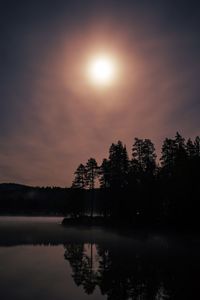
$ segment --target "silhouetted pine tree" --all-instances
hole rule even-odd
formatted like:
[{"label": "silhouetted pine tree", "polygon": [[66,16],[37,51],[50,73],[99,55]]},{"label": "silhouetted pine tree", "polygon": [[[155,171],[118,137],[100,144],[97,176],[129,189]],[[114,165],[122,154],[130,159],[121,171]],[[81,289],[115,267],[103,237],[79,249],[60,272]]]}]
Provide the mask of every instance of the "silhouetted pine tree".
[{"label": "silhouetted pine tree", "polygon": [[130,175],[131,180],[130,183],[135,187],[132,193],[136,195],[133,205],[135,217],[143,222],[148,222],[149,218],[154,216],[156,212],[155,203],[155,184],[154,180],[156,171],[156,156],[155,149],[154,145],[151,140],[147,139],[143,139],[135,138],[135,140],[132,149],[132,158],[130,171],[131,177]]},{"label": "silhouetted pine tree", "polygon": [[75,177],[72,184],[72,188],[77,188],[81,189],[85,188],[87,183],[86,178],[86,167],[82,164],[80,164],[76,170],[74,174],[75,174]]},{"label": "silhouetted pine tree", "polygon": [[96,160],[93,158],[89,158],[86,165],[86,173],[87,185],[90,191],[91,191],[90,195],[91,199],[90,198],[91,208],[90,214],[92,218],[93,217],[94,203],[94,198],[95,196],[94,191],[95,185],[95,181],[99,175],[99,169]]},{"label": "silhouetted pine tree", "polygon": [[160,158],[162,170],[168,176],[170,176],[172,173],[173,169],[175,165],[176,157],[176,144],[174,140],[172,139],[166,138],[163,143],[162,147],[161,158]]},{"label": "silhouetted pine tree", "polygon": [[195,155],[196,157],[200,157],[200,138],[198,135],[195,139],[194,143],[195,151]]},{"label": "silhouetted pine tree", "polygon": [[95,181],[97,178],[99,174],[98,170],[98,166],[96,160],[93,158],[89,158],[91,159],[88,159],[85,169],[86,169],[86,177],[87,185],[89,189],[94,189],[95,185]]},{"label": "silhouetted pine tree", "polygon": [[110,187],[110,161],[107,159],[103,159],[103,161],[100,167],[99,173],[100,177],[100,188],[106,189]]},{"label": "silhouetted pine tree", "polygon": [[135,173],[139,180],[143,180],[141,179],[145,176],[152,176],[155,174],[156,166],[156,156],[154,144],[148,139],[144,139],[135,138],[135,141],[132,148],[132,161],[131,165],[133,169],[135,169],[134,173]]},{"label": "silhouetted pine tree", "polygon": [[185,140],[179,133],[178,131],[175,136],[176,153],[176,163],[180,164],[184,163],[187,157],[187,153],[186,149]]},{"label": "silhouetted pine tree", "polygon": [[195,145],[194,145],[193,141],[189,138],[186,144],[186,152],[189,159],[191,159],[195,157],[196,153]]},{"label": "silhouetted pine tree", "polygon": [[113,188],[119,189],[120,188],[124,188],[127,184],[127,178],[129,167],[129,161],[126,146],[123,146],[122,142],[118,141],[117,145],[113,143],[110,147],[109,152],[110,175],[110,187]]}]

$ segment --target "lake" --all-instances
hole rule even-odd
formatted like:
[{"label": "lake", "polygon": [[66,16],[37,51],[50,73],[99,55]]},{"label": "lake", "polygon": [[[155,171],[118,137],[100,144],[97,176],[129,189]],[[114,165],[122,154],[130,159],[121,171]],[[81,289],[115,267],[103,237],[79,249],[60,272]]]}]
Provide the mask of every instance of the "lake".
[{"label": "lake", "polygon": [[111,230],[104,230],[99,228],[65,227],[61,226],[62,218],[50,217],[0,217],[0,299],[4,300],[27,300],[31,299],[44,300],[76,300],[89,299],[94,300],[107,299],[111,300],[140,299],[146,300],[185,299],[197,299],[199,295],[200,255],[200,238],[195,235],[166,234],[138,231],[130,233]]}]

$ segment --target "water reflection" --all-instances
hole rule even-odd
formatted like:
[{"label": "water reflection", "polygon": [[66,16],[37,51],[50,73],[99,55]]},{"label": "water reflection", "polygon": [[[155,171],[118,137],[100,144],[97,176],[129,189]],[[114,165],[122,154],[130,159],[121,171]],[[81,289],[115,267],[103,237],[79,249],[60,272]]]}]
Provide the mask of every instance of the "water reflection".
[{"label": "water reflection", "polygon": [[199,299],[200,249],[200,237],[195,235],[165,234],[150,232],[135,232],[131,234],[94,228],[64,228],[57,221],[29,220],[6,220],[0,218],[0,299],[31,300],[53,300],[57,299],[100,300],[104,299],[113,300],[154,300]]},{"label": "water reflection", "polygon": [[94,292],[95,288],[98,284],[99,278],[98,269],[96,270],[94,266],[95,266],[95,260],[93,250],[94,245],[89,245],[85,244],[87,245],[69,245],[65,246],[65,259],[69,260],[72,270],[72,276],[77,286],[83,286],[84,291],[88,294],[92,294]]},{"label": "water reflection", "polygon": [[72,277],[77,286],[81,286],[86,294],[92,294],[96,288],[100,289],[102,295],[106,295],[108,300],[126,300],[130,299],[139,300],[148,300],[185,299],[191,299],[192,295],[197,297],[199,282],[199,261],[193,261],[191,257],[176,257],[178,256],[165,257],[157,255],[141,255],[134,252],[134,249],[127,249],[124,251],[117,247],[103,247],[100,245],[92,244],[73,244],[65,245],[65,259],[69,261],[72,271]]}]

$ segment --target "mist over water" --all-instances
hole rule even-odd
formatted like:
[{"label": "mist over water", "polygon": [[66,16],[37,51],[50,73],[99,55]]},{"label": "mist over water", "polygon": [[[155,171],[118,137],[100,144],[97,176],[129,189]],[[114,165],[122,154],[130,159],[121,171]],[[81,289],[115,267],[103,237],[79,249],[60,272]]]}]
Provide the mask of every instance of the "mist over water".
[{"label": "mist over water", "polygon": [[50,299],[108,299],[112,300],[139,299],[188,299],[198,296],[198,277],[200,269],[200,260],[199,256],[200,244],[200,239],[195,236],[168,234],[163,235],[157,232],[134,232],[130,234],[94,228],[81,227],[77,228],[70,227],[68,228],[60,226],[61,218],[0,217],[0,287],[1,299],[36,299],[41,300]]}]

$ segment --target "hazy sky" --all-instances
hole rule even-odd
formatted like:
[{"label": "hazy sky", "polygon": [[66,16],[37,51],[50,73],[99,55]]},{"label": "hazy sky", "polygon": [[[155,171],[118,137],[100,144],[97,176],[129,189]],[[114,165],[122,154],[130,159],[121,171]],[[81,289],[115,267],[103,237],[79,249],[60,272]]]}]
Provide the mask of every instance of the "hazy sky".
[{"label": "hazy sky", "polygon": [[[129,153],[134,137],[149,138],[155,142],[158,152],[162,141],[167,136],[172,137],[178,129],[185,137],[200,135],[200,83],[200,6],[199,1],[188,1],[164,0],[154,1],[84,0],[60,1],[40,0],[28,1],[1,1],[0,14],[0,182],[15,182],[33,185],[50,185],[69,186],[75,169],[80,162],[85,163],[89,157],[96,157],[99,163],[107,155],[110,144],[120,139],[126,143]],[[115,59],[120,69],[116,81],[112,86],[102,89],[91,85],[87,77],[87,64],[91,57],[103,52]]]}]

